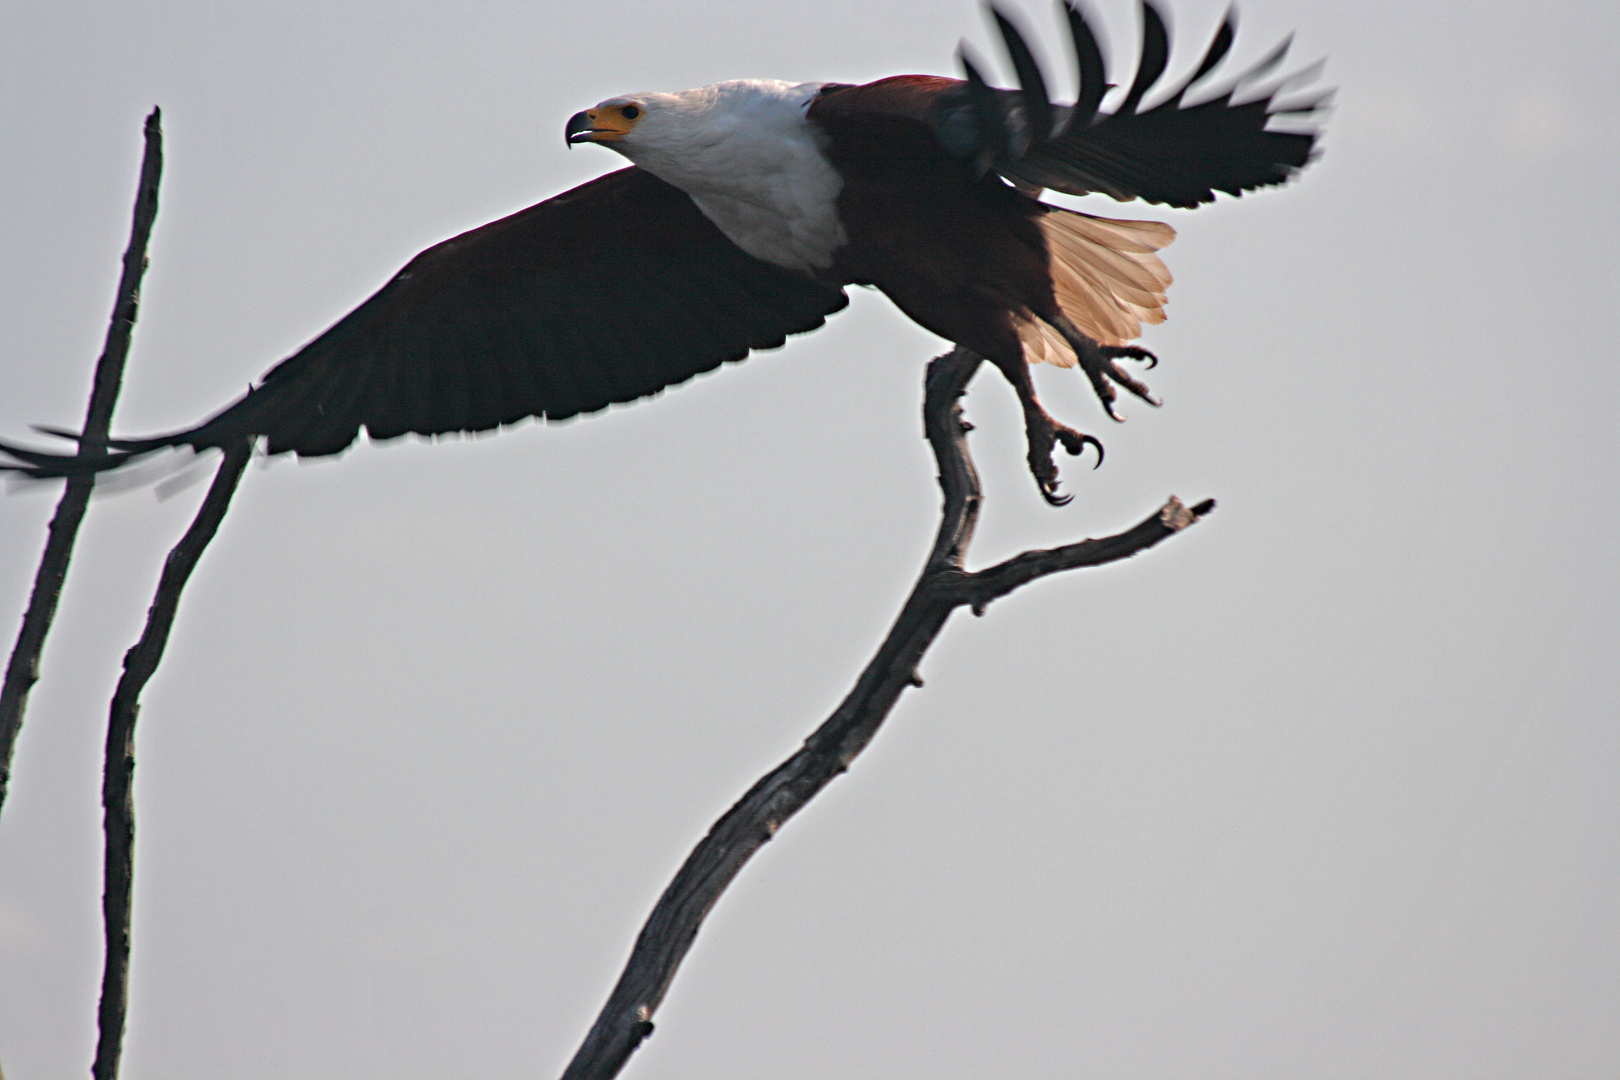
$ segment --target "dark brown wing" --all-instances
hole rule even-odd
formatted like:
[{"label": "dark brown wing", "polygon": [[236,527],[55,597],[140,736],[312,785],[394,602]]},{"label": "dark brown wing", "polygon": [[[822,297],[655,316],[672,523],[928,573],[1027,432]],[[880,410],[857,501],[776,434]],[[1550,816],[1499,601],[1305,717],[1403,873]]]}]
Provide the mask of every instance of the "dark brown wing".
[{"label": "dark brown wing", "polygon": [[[425,250],[348,316],[275,368],[246,396],[195,428],[153,439],[114,441],[115,454],[93,459],[96,472],[132,456],[168,446],[220,447],[248,435],[266,436],[270,453],[336,454],[353,444],[363,426],[374,439],[485,430],[533,416],[560,419],[643,397],[756,350],[782,346],[788,334],[810,331],[848,303],[842,290],[756,259],[729,242],[682,191],[632,166]],[[86,460],[0,446],[24,465],[16,470],[47,477],[86,469]]]},{"label": "dark brown wing", "polygon": [[[1020,78],[1021,92],[992,89],[964,54],[967,82],[942,108],[937,122],[942,142],[961,156],[972,157],[1017,183],[1075,194],[1101,192],[1121,200],[1137,199],[1188,208],[1213,201],[1218,190],[1236,196],[1247,190],[1283,183],[1312,159],[1316,134],[1313,126],[1326,94],[1279,104],[1278,87],[1242,103],[1233,103],[1235,90],[1258,82],[1282,60],[1287,41],[1257,64],[1229,81],[1224,91],[1194,105],[1184,106],[1186,91],[1221,63],[1234,40],[1234,18],[1229,13],[1194,72],[1160,104],[1144,112],[1137,109],[1165,71],[1170,41],[1163,18],[1151,3],[1142,3],[1142,47],[1135,77],[1119,107],[1112,113],[1098,112],[1107,87],[1103,52],[1081,9],[1072,2],[1065,6],[1081,82],[1075,106],[1058,109],[1045,100],[1045,83],[1026,43],[1012,23],[998,12],[995,17]],[[1269,130],[1273,117],[1288,117],[1300,131]],[[1298,76],[1283,83],[1306,81]]]}]

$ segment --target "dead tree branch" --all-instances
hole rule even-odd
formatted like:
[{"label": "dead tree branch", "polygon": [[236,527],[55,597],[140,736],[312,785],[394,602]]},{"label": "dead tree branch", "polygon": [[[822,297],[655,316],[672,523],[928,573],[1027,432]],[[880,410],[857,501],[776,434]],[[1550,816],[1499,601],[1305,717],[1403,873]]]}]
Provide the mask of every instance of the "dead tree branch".
[{"label": "dead tree branch", "polygon": [[[71,558],[73,547],[96,481],[93,473],[69,478],[48,529],[48,539],[35,578],[29,602],[0,690],[0,809],[5,801],[14,749],[31,688],[39,677],[40,657],[52,623]],[[136,194],[130,240],[123,259],[121,276],[102,354],[98,360],[79,449],[81,456],[103,451],[118,394],[139,304],[140,285],[147,265],[147,245],[158,207],[158,194],[163,162],[161,112],[155,107],[145,122],[145,150]]]},{"label": "dead tree branch", "polygon": [[105,755],[103,794],[105,843],[103,909],[106,953],[98,1020],[98,1043],[93,1069],[94,1080],[113,1080],[117,1073],[127,1009],[133,865],[134,819],[133,792],[134,738],[140,694],[159,665],[173,625],[182,592],[202,554],[217,531],[252,454],[253,442],[249,438],[227,450],[211,485],[190,527],[167,557],[142,636],[126,653],[123,673],[112,698]]},{"label": "dead tree branch", "polygon": [[708,912],[745,864],[786,822],[853,761],[871,740],[905,688],[919,685],[918,664],[954,609],[965,605],[981,613],[987,604],[1032,581],[1057,572],[1120,560],[1145,550],[1197,521],[1215,507],[1212,499],[1189,509],[1174,497],[1151,516],[1124,533],[1098,540],[1088,539],[1054,549],[1026,552],[976,573],[962,567],[977,521],[982,496],[961,419],[960,397],[982,360],[960,348],[929,364],[924,414],[926,432],[937,460],[944,504],[936,541],[921,576],[890,631],[844,701],[795,754],[764,776],[710,828],[674,877],[641,930],[622,975],[563,1076],[565,1080],[606,1080],[615,1076],[653,1028],[652,1018]]}]

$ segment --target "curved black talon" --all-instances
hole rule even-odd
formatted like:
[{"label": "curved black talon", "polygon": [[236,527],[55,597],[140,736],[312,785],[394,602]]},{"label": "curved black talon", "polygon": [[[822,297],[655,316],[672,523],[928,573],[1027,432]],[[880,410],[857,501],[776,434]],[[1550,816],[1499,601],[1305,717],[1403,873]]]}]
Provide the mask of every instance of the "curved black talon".
[{"label": "curved black talon", "polygon": [[1102,346],[1100,350],[1103,356],[1110,359],[1127,358],[1147,362],[1149,371],[1157,367],[1160,359],[1151,351],[1141,347],[1132,345],[1124,346]]},{"label": "curved black talon", "polygon": [[1060,507],[1068,505],[1074,499],[1072,494],[1059,495],[1056,490],[1057,484],[1055,480],[1051,488],[1041,485],[1041,492],[1043,497],[1052,507]]},{"label": "curved black talon", "polygon": [[1057,507],[1067,505],[1074,496],[1059,494],[1060,481],[1057,468],[1051,456],[1051,445],[1049,444],[1043,451],[1031,446],[1027,459],[1031,473],[1044,500],[1050,505]]},{"label": "curved black talon", "polygon": [[1062,312],[1042,316],[1055,329],[1060,333],[1074,350],[1078,366],[1087,376],[1099,401],[1111,419],[1122,423],[1126,418],[1114,407],[1117,396],[1112,383],[1122,385],[1135,396],[1155,406],[1161,405],[1148,388],[1123,368],[1118,361],[1125,359],[1145,361],[1150,369],[1157,366],[1158,358],[1154,353],[1138,345],[1103,345],[1082,332]]},{"label": "curved black talon", "polygon": [[1059,495],[1058,490],[1060,484],[1059,473],[1053,454],[1059,440],[1068,449],[1072,441],[1080,435],[1058,423],[1042,410],[1027,429],[1028,441],[1027,464],[1044,500],[1053,506],[1063,506],[1072,500],[1072,495]]},{"label": "curved black talon", "polygon": [[1146,389],[1139,382],[1133,387],[1121,380],[1131,380],[1128,374],[1115,367],[1115,361],[1101,355],[1092,357],[1081,353],[1079,366],[1089,380],[1096,395],[1106,414],[1115,422],[1123,423],[1127,418],[1115,408],[1117,394],[1109,380],[1120,381],[1135,393],[1137,388]]},{"label": "curved black talon", "polygon": [[1095,448],[1098,459],[1093,469],[1100,467],[1105,455],[1103,444],[1093,436],[1073,430],[1062,425],[1057,425],[1055,435],[1069,455],[1077,457],[1081,456],[1088,445]]},{"label": "curved black talon", "polygon": [[1073,495],[1059,493],[1060,480],[1054,456],[1055,449],[1059,443],[1070,456],[1081,456],[1088,446],[1096,449],[1097,459],[1094,469],[1102,464],[1105,453],[1102,443],[1095,437],[1076,430],[1055,420],[1042,409],[1034,416],[1028,430],[1029,444],[1027,459],[1031,473],[1044,499],[1050,506],[1061,507],[1071,503]]},{"label": "curved black talon", "polygon": [[[1135,396],[1153,406],[1158,407],[1163,403],[1154,396],[1147,386],[1136,379],[1114,360],[1108,360],[1102,369],[1108,378],[1124,387]],[[1112,402],[1109,402],[1109,409],[1112,413]]]},{"label": "curved black talon", "polygon": [[1117,423],[1126,423],[1127,417],[1116,409],[1115,404],[1118,396],[1106,379],[1099,374],[1087,373],[1091,378],[1094,391],[1107,416]]}]

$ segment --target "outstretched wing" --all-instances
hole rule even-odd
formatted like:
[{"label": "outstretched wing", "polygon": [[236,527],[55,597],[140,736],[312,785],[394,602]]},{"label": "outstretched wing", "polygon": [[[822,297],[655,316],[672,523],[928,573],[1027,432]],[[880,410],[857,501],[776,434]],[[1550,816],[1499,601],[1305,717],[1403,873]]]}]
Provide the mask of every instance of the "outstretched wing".
[{"label": "outstretched wing", "polygon": [[779,347],[789,334],[813,330],[848,303],[842,290],[751,257],[727,239],[682,191],[632,166],[425,250],[354,311],[272,371],[246,396],[195,428],[158,438],[112,441],[112,452],[81,457],[45,454],[0,443],[0,450],[22,463],[11,469],[43,477],[111,468],[132,456],[168,446],[219,447],[253,434],[267,438],[269,452],[321,457],[347,449],[364,427],[373,439],[485,430],[532,416],[559,419],[647,396],[758,349]]},{"label": "outstretched wing", "polygon": [[[1171,46],[1165,22],[1151,2],[1142,2],[1142,48],[1134,80],[1115,112],[1098,111],[1108,88],[1102,49],[1081,8],[1072,0],[1064,5],[1080,77],[1078,99],[1071,108],[1050,104],[1038,64],[1017,28],[998,11],[994,14],[1019,78],[1019,92],[991,88],[965,53],[961,59],[968,79],[940,111],[936,124],[942,142],[959,154],[977,158],[983,171],[992,169],[1018,184],[1076,194],[1100,192],[1121,200],[1137,199],[1189,209],[1214,200],[1216,191],[1232,194],[1283,183],[1311,160],[1316,136],[1314,124],[1327,97],[1325,92],[1286,102],[1276,100],[1282,88],[1307,79],[1296,75],[1241,103],[1233,103],[1237,90],[1255,85],[1280,63],[1289,45],[1286,40],[1257,64],[1230,80],[1222,91],[1192,106],[1183,104],[1189,87],[1211,73],[1231,49],[1236,20],[1230,11],[1194,72],[1153,109],[1137,111],[1165,70]],[[1271,121],[1286,116],[1298,130],[1272,130]]]}]

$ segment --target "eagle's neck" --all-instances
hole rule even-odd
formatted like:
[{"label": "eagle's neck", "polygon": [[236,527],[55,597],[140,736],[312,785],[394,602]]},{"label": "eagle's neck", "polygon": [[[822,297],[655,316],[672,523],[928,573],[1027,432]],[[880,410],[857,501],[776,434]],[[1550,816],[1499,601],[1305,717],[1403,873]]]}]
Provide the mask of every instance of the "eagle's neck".
[{"label": "eagle's neck", "polygon": [[613,146],[641,167],[686,192],[723,233],[747,253],[779,266],[811,274],[832,266],[835,251],[847,241],[835,204],[844,181],[823,152],[823,135],[805,116],[822,83],[793,84],[764,80],[738,80],[673,94],[644,95],[657,103],[633,139]]}]

